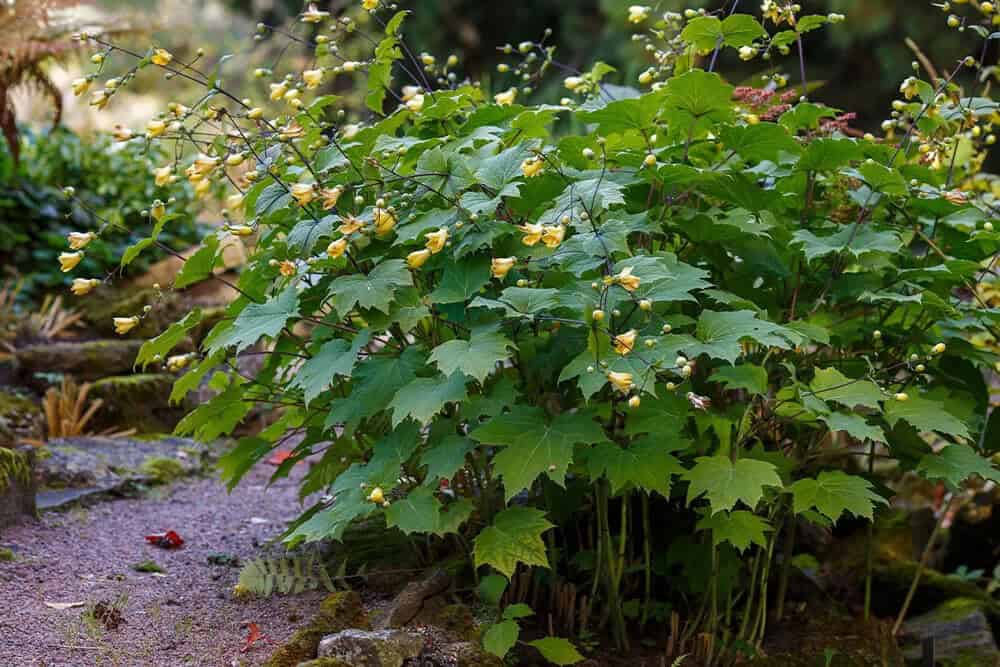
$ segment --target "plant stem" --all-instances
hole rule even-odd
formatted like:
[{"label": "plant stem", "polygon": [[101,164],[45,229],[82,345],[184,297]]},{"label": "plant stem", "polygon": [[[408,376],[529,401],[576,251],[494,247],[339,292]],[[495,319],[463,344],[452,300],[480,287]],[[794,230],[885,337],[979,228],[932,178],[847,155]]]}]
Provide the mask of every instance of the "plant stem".
[{"label": "plant stem", "polygon": [[[874,550],[874,518],[869,524],[867,530],[866,553],[866,565],[865,584],[864,607],[863,617],[866,622],[870,620],[871,606],[873,562]],[[875,441],[870,444],[868,467],[869,477],[873,474],[874,461],[875,455]]]},{"label": "plant stem", "polygon": [[644,604],[640,624],[640,628],[644,630],[648,617],[652,601],[651,544],[650,534],[651,532],[649,510],[649,493],[642,493],[641,500],[642,504],[643,540],[644,574]]},{"label": "plant stem", "polygon": [[925,546],[909,589],[892,629],[891,633],[892,637],[897,635],[904,621],[914,597],[931,552],[944,521],[948,516],[954,497],[943,507],[939,517]]},{"label": "plant stem", "polygon": [[780,572],[775,613],[777,620],[781,620],[784,615],[784,608],[796,538],[796,529],[797,525],[793,517],[787,521],[788,527],[782,557],[781,572]]}]

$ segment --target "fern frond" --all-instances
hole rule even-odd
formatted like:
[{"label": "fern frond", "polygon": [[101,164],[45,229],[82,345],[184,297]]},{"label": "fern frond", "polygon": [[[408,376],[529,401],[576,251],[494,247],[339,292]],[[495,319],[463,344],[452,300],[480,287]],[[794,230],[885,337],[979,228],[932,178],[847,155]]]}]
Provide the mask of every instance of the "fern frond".
[{"label": "fern frond", "polygon": [[[315,590],[321,587],[332,593],[337,590],[337,582],[342,582],[346,575],[340,574],[332,577],[314,553],[304,558],[298,555],[284,558],[260,558],[248,561],[240,571],[238,582],[239,589],[257,597],[269,597],[275,593],[286,594],[298,594],[307,590]],[[338,572],[344,572],[343,564]]]}]

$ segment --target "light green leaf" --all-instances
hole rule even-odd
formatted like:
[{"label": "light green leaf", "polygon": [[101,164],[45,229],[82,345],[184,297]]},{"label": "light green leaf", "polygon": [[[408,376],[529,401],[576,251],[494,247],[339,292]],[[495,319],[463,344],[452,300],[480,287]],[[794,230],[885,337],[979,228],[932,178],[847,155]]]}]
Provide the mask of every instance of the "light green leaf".
[{"label": "light green leaf", "polygon": [[885,435],[881,427],[868,423],[865,418],[858,414],[850,413],[836,412],[820,416],[820,419],[825,422],[831,431],[842,431],[861,441],[869,440],[886,443]]},{"label": "light green leaf", "polygon": [[977,475],[985,480],[1000,482],[1000,471],[987,459],[981,456],[969,446],[952,444],[945,447],[938,452],[924,455],[918,464],[916,471],[925,478],[933,480],[943,480],[952,490],[957,490],[970,476]]},{"label": "light green leaf", "polygon": [[893,427],[900,419],[910,424],[920,431],[925,432],[935,432],[967,439],[971,438],[966,424],[947,410],[943,400],[935,400],[926,398],[922,395],[912,395],[905,401],[892,400],[885,403],[885,418]]},{"label": "light green leaf", "polygon": [[187,258],[174,280],[174,288],[180,289],[201,281],[211,276],[219,256],[219,239],[213,234],[206,237],[197,251]]},{"label": "light green leaf", "polygon": [[483,635],[483,648],[488,652],[500,658],[504,658],[511,648],[516,644],[520,631],[520,626],[515,620],[503,620],[488,627]]},{"label": "light green leaf", "polygon": [[201,322],[202,310],[195,308],[184,317],[170,326],[158,336],[143,343],[136,357],[135,365],[145,367],[157,358],[164,358],[179,344],[187,337],[188,332]]},{"label": "light green leaf", "polygon": [[356,306],[362,308],[373,308],[387,314],[397,288],[412,286],[412,279],[404,260],[393,259],[381,262],[367,275],[355,274],[338,277],[331,283],[329,295],[338,314],[345,316]]},{"label": "light green leaf", "polygon": [[490,281],[490,263],[487,258],[472,256],[447,265],[444,270],[444,274],[437,288],[431,293],[429,298],[435,303],[444,304],[450,303],[463,302],[473,297]]},{"label": "light green leaf", "polygon": [[793,156],[799,155],[802,149],[785,128],[779,124],[763,122],[755,125],[737,126],[723,126],[721,133],[721,137],[726,148],[735,151],[746,160],[755,161],[769,160],[776,162],[783,153]]},{"label": "light green leaf", "polygon": [[657,439],[647,436],[633,443],[626,448],[608,441],[599,443],[587,453],[588,472],[593,480],[605,474],[611,485],[613,495],[630,485],[645,490],[657,492],[669,499],[672,476],[682,474],[685,470],[678,460],[669,454],[661,442]]},{"label": "light green leaf", "polygon": [[437,531],[440,522],[441,504],[435,496],[433,490],[421,486],[412,490],[403,498],[393,500],[385,513],[388,527],[398,527],[404,534],[421,533],[432,533]]},{"label": "light green leaf", "polygon": [[873,491],[871,483],[861,476],[848,474],[841,471],[823,471],[815,479],[809,478],[799,480],[791,485],[790,490],[793,496],[793,510],[798,514],[815,509],[835,523],[845,511],[855,517],[873,519],[874,505],[885,504],[886,500]]},{"label": "light green leaf", "polygon": [[508,577],[512,576],[518,564],[549,566],[545,545],[540,535],[554,526],[545,517],[545,513],[535,508],[520,506],[509,508],[497,514],[492,525],[483,529],[475,540],[474,555],[476,567],[487,564]]},{"label": "light green leaf", "polygon": [[335,376],[350,377],[361,349],[370,342],[370,331],[364,330],[354,336],[353,343],[343,339],[333,339],[323,344],[313,357],[305,361],[292,379],[290,386],[303,388],[306,406],[327,389]]},{"label": "light green leaf", "polygon": [[509,358],[508,349],[515,347],[513,343],[497,332],[480,333],[474,332],[469,340],[453,339],[433,349],[428,361],[435,363],[443,374],[450,375],[458,370],[482,383],[497,369],[497,364]]},{"label": "light green leaf", "polygon": [[742,510],[732,512],[720,512],[702,518],[697,525],[698,530],[712,530],[713,545],[718,545],[724,542],[728,542],[741,552],[745,551],[752,544],[756,544],[762,547],[767,547],[766,533],[772,529],[768,522],[752,513]]},{"label": "light green leaf", "polygon": [[715,369],[711,377],[711,381],[723,383],[729,390],[744,389],[753,394],[765,394],[768,390],[768,373],[763,367],[752,364],[743,364],[738,366],[726,366]]},{"label": "light green leaf", "polygon": [[577,650],[572,643],[565,639],[552,636],[533,641],[527,643],[537,649],[547,661],[559,666],[575,664],[584,660],[584,658]]},{"label": "light green leaf", "polygon": [[835,368],[816,368],[814,379],[810,384],[812,395],[824,401],[830,401],[842,404],[846,407],[853,408],[859,405],[876,410],[880,409],[880,401],[885,398],[878,386],[869,380],[863,378],[859,379],[849,378]]},{"label": "light green leaf", "polygon": [[419,465],[427,467],[426,478],[427,482],[433,483],[440,479],[451,479],[459,469],[465,465],[467,454],[475,449],[476,443],[469,438],[457,435],[449,435],[423,453]]},{"label": "light green leaf", "polygon": [[696,465],[684,476],[690,483],[687,496],[689,504],[703,494],[707,496],[713,514],[725,510],[731,510],[740,500],[750,508],[754,508],[763,496],[765,486],[781,488],[782,482],[773,464],[758,460],[745,458],[739,460],[734,464],[727,455],[696,458]]},{"label": "light green leaf", "polygon": [[392,419],[393,427],[409,417],[411,417],[421,424],[426,425],[448,403],[463,401],[467,397],[466,386],[467,378],[459,371],[448,377],[440,376],[429,378],[417,378],[397,391],[388,407],[393,412]]},{"label": "light green leaf", "polygon": [[504,445],[504,449],[494,457],[494,467],[503,479],[507,501],[520,491],[529,488],[539,475],[545,474],[559,485],[563,485],[568,466],[573,456],[573,447],[575,443],[592,444],[604,441],[605,436],[600,426],[586,415],[569,413],[561,414],[549,423],[540,408],[517,406],[509,413],[498,415],[484,425],[472,431],[469,436],[483,444]]},{"label": "light green leaf", "polygon": [[794,243],[801,245],[807,260],[811,262],[816,259],[835,253],[847,252],[856,257],[874,253],[896,253],[902,245],[900,237],[894,232],[878,232],[867,226],[860,227],[854,232],[853,225],[848,225],[832,235],[820,237],[807,230],[799,230],[793,234]]},{"label": "light green leaf", "polygon": [[758,319],[752,311],[721,312],[704,310],[697,323],[695,334],[700,344],[692,345],[689,350],[691,356],[705,355],[734,363],[742,354],[741,341],[750,339],[762,345],[788,349],[792,347],[790,340],[796,338],[797,334],[771,322]]},{"label": "light green leaf", "polygon": [[282,330],[289,319],[298,316],[299,303],[297,290],[294,285],[288,287],[278,295],[261,304],[251,303],[242,310],[234,322],[232,327],[212,342],[208,349],[212,351],[234,345],[237,353],[254,344],[262,337],[275,338]]}]

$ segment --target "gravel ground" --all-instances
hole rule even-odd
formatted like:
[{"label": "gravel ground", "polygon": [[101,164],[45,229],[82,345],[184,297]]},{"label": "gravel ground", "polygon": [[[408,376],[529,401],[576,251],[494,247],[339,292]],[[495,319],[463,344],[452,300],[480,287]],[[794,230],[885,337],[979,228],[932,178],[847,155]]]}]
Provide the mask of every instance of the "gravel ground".
[{"label": "gravel ground", "polygon": [[[261,665],[273,649],[313,614],[324,594],[320,592],[262,600],[238,601],[230,594],[239,574],[236,568],[209,564],[207,557],[213,553],[227,553],[246,559],[260,554],[259,546],[277,534],[298,511],[297,472],[267,488],[269,468],[252,470],[230,496],[218,479],[197,479],[158,489],[143,498],[108,501],[86,508],[45,514],[39,522],[15,527],[0,535],[0,544],[14,549],[18,558],[13,562],[0,562],[0,667],[89,667],[101,665],[155,667]],[[115,629],[108,630],[85,611],[102,600],[121,610],[123,622]],[[144,534],[175,530],[187,541],[181,549],[166,550],[145,543]],[[255,622],[273,643],[257,642],[244,653],[247,622]],[[166,576],[135,572],[131,566],[148,558],[164,568]],[[45,602],[82,602],[91,607],[52,609]]]}]

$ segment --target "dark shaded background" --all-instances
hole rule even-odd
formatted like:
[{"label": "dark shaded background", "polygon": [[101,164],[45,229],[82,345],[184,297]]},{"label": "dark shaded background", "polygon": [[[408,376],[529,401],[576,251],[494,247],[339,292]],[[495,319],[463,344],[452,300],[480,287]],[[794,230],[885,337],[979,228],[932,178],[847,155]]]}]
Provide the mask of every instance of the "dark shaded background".
[{"label": "dark shaded background", "polygon": [[[972,33],[961,35],[945,27],[946,14],[927,0],[800,0],[805,13],[844,13],[846,22],[810,33],[806,45],[807,75],[810,80],[825,81],[826,85],[813,96],[831,105],[859,114],[857,126],[874,130],[884,118],[901,80],[912,73],[913,53],[903,42],[909,36],[941,70],[951,69],[960,57],[977,52],[981,43]],[[561,61],[582,68],[599,59],[618,67],[621,80],[630,84],[648,64],[646,55],[630,39],[631,30],[626,21],[627,7],[640,0],[412,0],[398,4],[414,11],[407,28],[407,39],[414,48],[440,54],[458,51],[469,75],[488,75],[499,60],[498,45],[540,38],[545,27],[551,27]],[[299,0],[226,0],[232,8],[254,19],[276,24],[289,19],[304,6]],[[763,62],[743,63],[730,51],[720,68],[734,83],[750,77],[762,69]],[[703,7],[712,10],[730,6],[727,1],[695,2],[644,0],[657,12]],[[793,56],[779,62],[793,83],[799,79],[797,58]],[[739,0],[737,11],[759,14],[759,0]],[[318,2],[333,10],[353,3]]]}]

